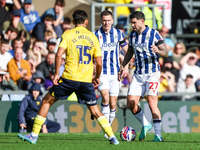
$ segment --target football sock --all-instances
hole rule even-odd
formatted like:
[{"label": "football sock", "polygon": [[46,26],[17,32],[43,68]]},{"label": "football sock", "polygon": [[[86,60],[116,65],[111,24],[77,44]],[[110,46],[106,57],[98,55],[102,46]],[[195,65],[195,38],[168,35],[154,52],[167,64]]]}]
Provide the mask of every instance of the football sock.
[{"label": "football sock", "polygon": [[107,135],[108,135],[109,138],[114,136],[114,134],[111,127],[108,122],[105,116],[99,116],[101,117],[97,118],[97,120],[99,124]]},{"label": "football sock", "polygon": [[44,123],[46,119],[46,118],[43,117],[39,115],[38,114],[35,118],[33,127],[32,131],[31,135],[32,133],[32,136],[37,135],[40,133],[41,128]]},{"label": "football sock", "polygon": [[114,109],[110,109],[109,122],[110,126],[111,125],[115,117],[116,108]]},{"label": "football sock", "polygon": [[144,114],[142,109],[139,109],[141,110],[133,115],[137,118],[137,119],[142,125],[143,126],[148,126],[149,123],[146,118]]},{"label": "football sock", "polygon": [[158,136],[162,137],[161,134],[161,119],[153,119],[154,128],[155,132],[155,135],[160,135]]},{"label": "football sock", "polygon": [[102,103],[101,104],[101,111],[103,114],[107,119],[109,121],[110,110],[109,105],[110,104],[106,104],[106,105]]}]

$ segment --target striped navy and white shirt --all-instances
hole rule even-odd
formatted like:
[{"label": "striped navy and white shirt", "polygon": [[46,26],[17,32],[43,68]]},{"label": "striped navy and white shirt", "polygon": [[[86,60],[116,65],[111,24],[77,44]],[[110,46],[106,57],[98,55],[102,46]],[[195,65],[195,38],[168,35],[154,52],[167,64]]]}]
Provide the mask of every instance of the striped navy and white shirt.
[{"label": "striped navy and white shirt", "polygon": [[147,25],[146,28],[141,34],[139,34],[133,31],[130,33],[129,40],[129,46],[133,47],[133,49],[135,53],[135,65],[136,67],[134,73],[137,74],[147,74],[155,72],[160,71],[159,58],[159,54],[152,52],[151,47],[153,45],[159,45],[159,43],[163,43],[163,39],[162,37],[157,30],[153,29],[150,29]]},{"label": "striped navy and white shirt", "polygon": [[94,34],[96,35],[99,41],[101,49],[103,66],[101,74],[108,75],[117,75],[120,68],[119,56],[120,46],[123,47],[127,45],[127,42],[125,41],[125,37],[123,33],[119,30],[115,28],[111,27],[111,29],[109,33],[105,33],[102,27],[96,31],[95,32]]}]

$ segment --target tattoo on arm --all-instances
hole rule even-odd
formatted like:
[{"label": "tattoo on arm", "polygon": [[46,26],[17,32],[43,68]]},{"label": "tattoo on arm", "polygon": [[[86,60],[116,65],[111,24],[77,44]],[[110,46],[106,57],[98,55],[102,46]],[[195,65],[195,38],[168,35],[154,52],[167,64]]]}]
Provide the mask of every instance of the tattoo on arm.
[{"label": "tattoo on arm", "polygon": [[160,51],[160,53],[159,54],[165,57],[168,57],[168,50],[165,43],[158,45],[158,47]]},{"label": "tattoo on arm", "polygon": [[134,52],[133,48],[129,46],[128,49],[128,50],[125,56],[122,64],[123,68],[124,68],[131,59],[134,53]]}]

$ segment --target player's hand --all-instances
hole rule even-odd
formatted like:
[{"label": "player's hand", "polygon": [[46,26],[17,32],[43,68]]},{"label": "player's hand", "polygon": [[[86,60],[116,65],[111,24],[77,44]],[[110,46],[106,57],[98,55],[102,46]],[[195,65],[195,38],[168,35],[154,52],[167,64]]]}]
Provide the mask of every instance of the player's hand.
[{"label": "player's hand", "polygon": [[157,53],[161,52],[160,51],[157,46],[153,45],[152,44],[151,48],[153,52]]},{"label": "player's hand", "polygon": [[26,125],[23,123],[21,123],[20,126],[21,129],[23,127],[26,128]]},{"label": "player's hand", "polygon": [[94,87],[97,87],[100,83],[100,78],[95,77],[92,81]]},{"label": "player's hand", "polygon": [[120,69],[118,73],[118,81],[120,81],[122,77],[123,71],[123,69]]},{"label": "player's hand", "polygon": [[128,64],[123,70],[122,74],[121,75],[122,78],[124,78],[128,76],[129,74]]},{"label": "player's hand", "polygon": [[58,81],[59,79],[59,75],[54,75],[53,81],[53,85],[57,86],[58,85],[59,85]]}]

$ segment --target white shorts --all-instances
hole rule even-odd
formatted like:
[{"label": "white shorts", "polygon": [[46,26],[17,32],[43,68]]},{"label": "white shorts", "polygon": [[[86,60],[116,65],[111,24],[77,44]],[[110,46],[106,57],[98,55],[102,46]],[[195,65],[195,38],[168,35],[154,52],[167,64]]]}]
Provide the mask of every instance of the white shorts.
[{"label": "white shorts", "polygon": [[140,96],[144,97],[145,93],[145,91],[147,95],[151,95],[155,96],[159,94],[158,93],[160,82],[160,72],[156,72],[151,74],[138,75],[134,74],[131,82],[129,87],[128,94],[129,95]]},{"label": "white shorts", "polygon": [[108,89],[110,96],[118,96],[119,92],[119,90],[121,87],[121,83],[122,82],[118,81],[118,76],[110,75],[101,75],[100,78],[100,85],[98,86],[98,90],[100,91],[104,89]]}]

